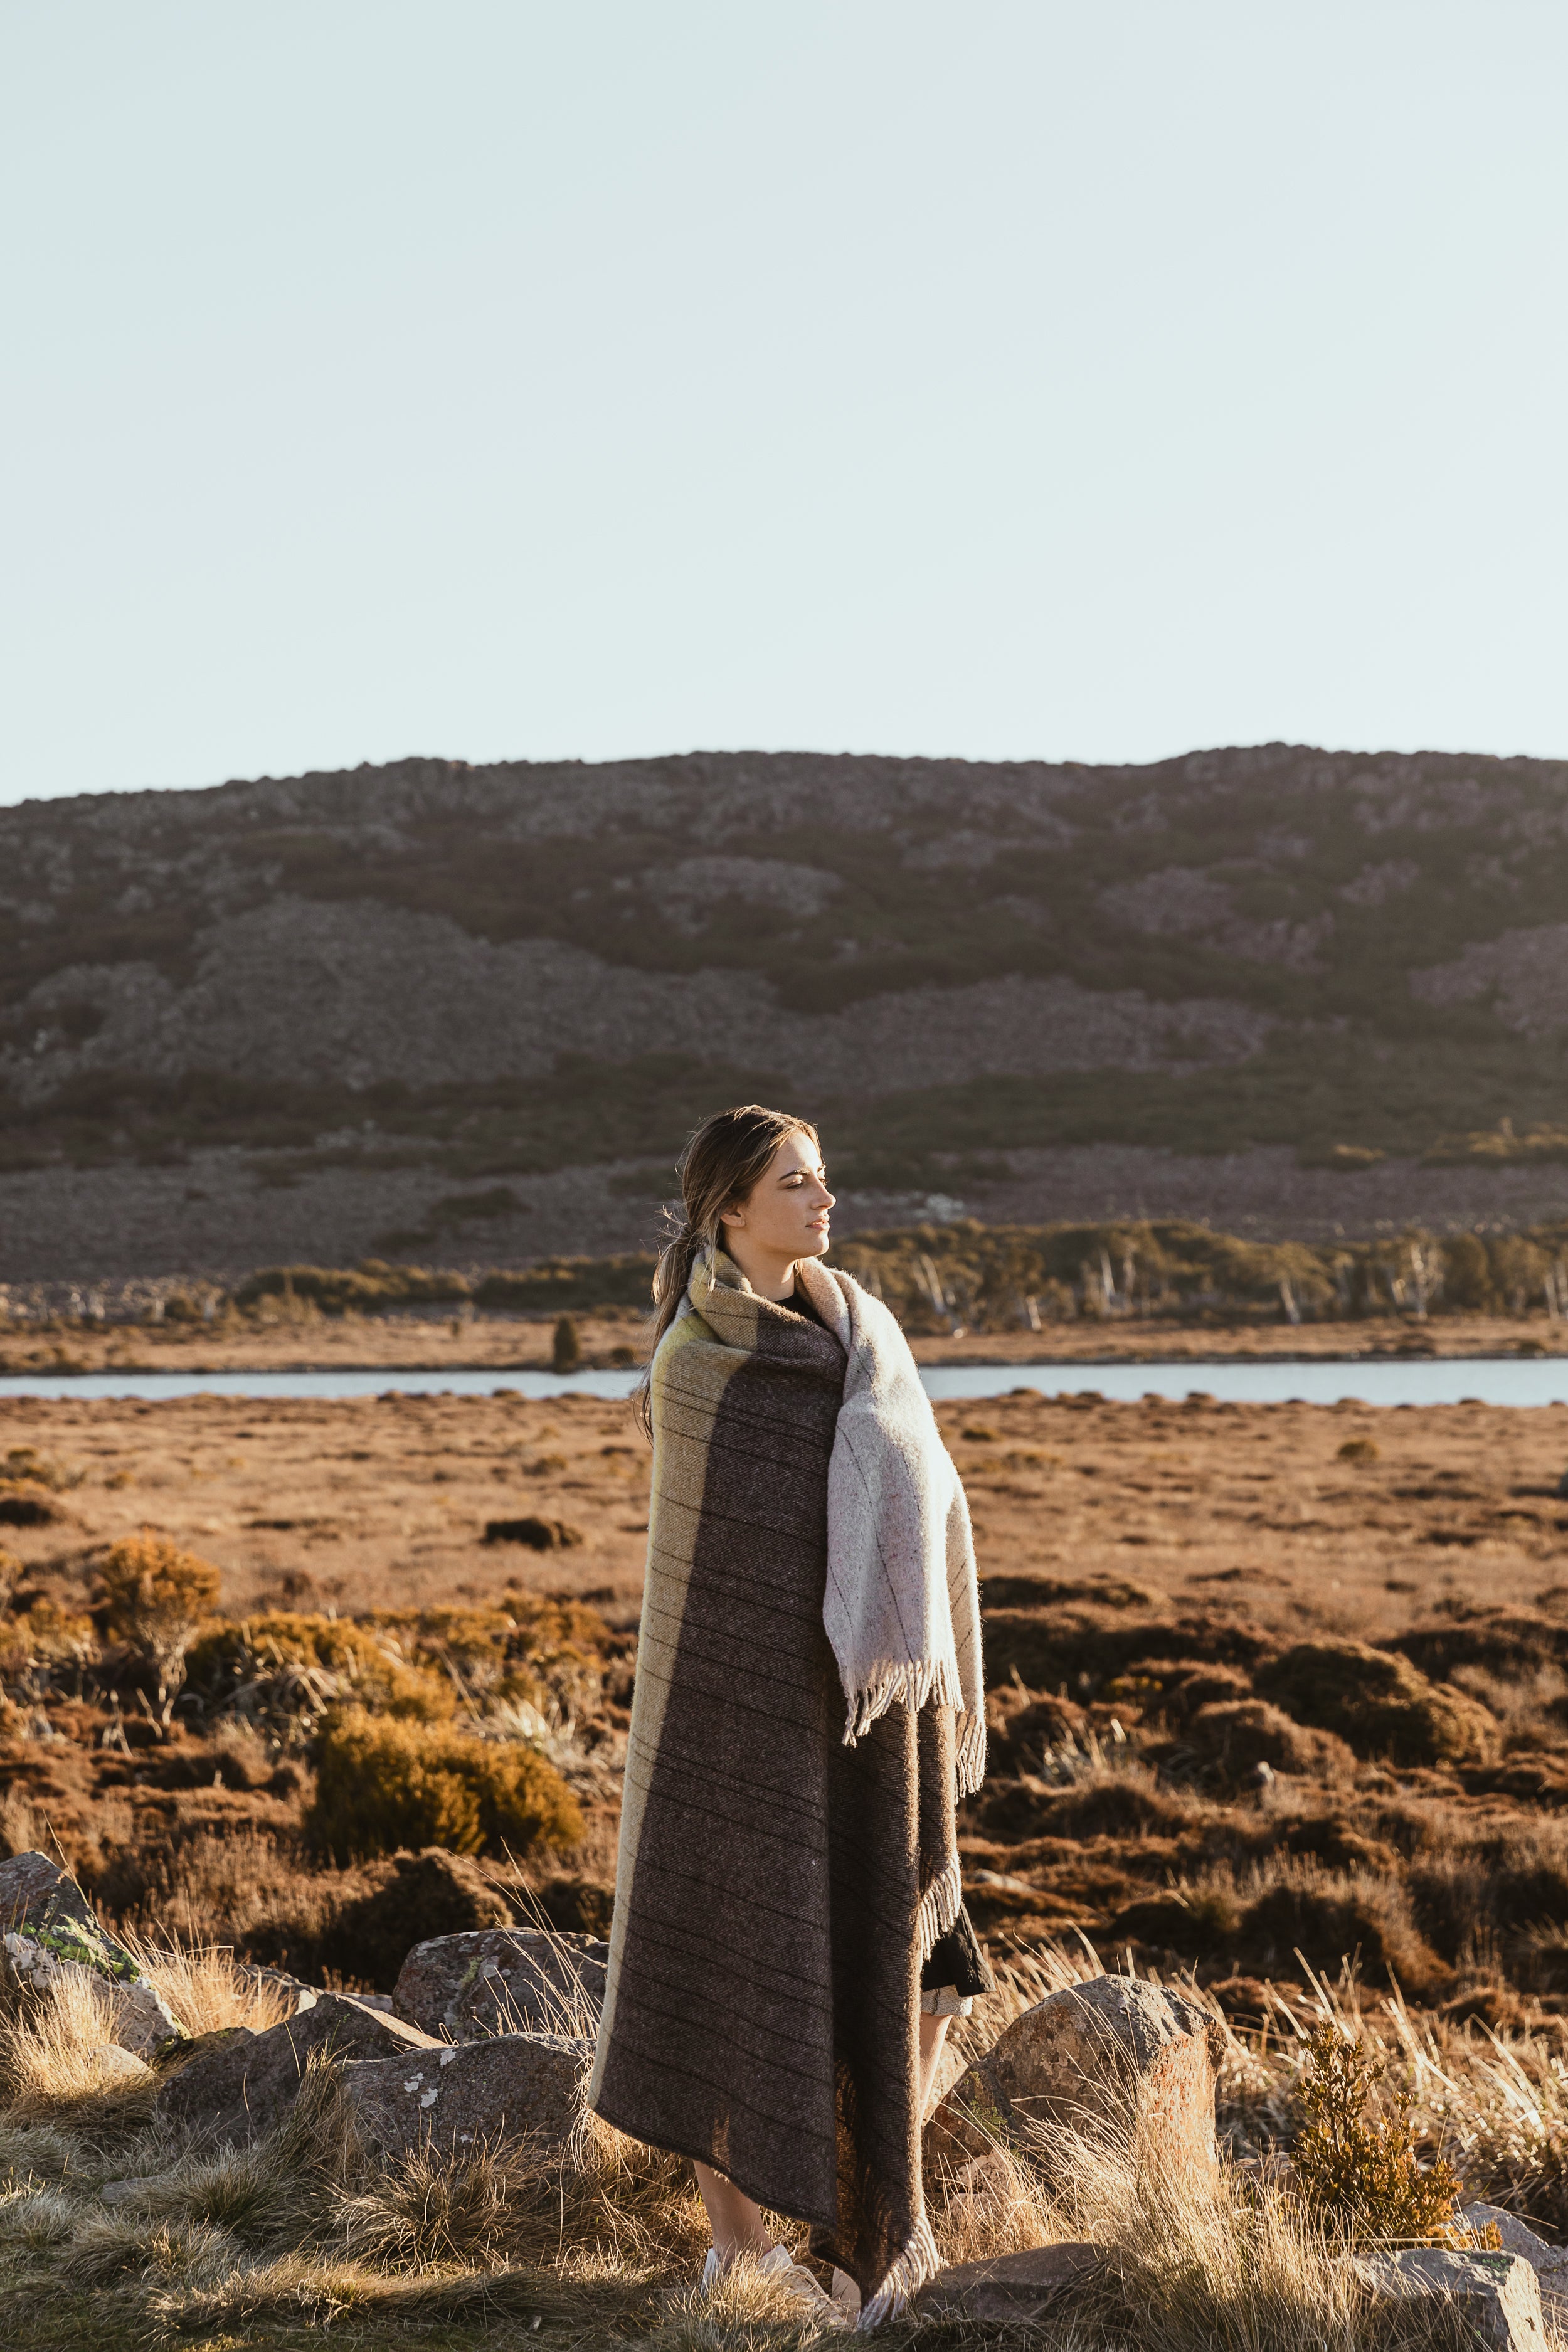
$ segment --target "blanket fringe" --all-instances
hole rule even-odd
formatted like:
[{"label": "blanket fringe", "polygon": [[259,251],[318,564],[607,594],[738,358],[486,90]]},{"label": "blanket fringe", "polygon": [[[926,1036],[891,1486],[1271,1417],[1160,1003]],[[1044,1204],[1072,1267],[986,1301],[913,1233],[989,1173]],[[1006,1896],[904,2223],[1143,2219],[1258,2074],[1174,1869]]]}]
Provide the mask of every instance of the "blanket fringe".
[{"label": "blanket fringe", "polygon": [[904,2249],[889,2268],[877,2292],[864,2303],[857,2323],[858,2332],[868,2333],[890,2320],[902,2316],[914,2294],[940,2269],[940,2260],[929,2221],[923,2210]]},{"label": "blanket fringe", "polygon": [[958,1794],[962,1797],[975,1793],[985,1777],[987,1736],[984,1715],[960,1710],[955,1722],[956,1746],[955,1763]]},{"label": "blanket fringe", "polygon": [[952,1927],[962,1904],[962,1877],[960,1863],[955,1859],[927,1890],[920,1902],[916,1918],[921,1964],[924,1965],[938,1940]]},{"label": "blanket fringe", "polygon": [[955,1665],[945,1660],[919,1665],[910,1663],[877,1669],[860,1689],[849,1695],[844,1744],[853,1747],[892,1706],[902,1700],[915,1712],[931,1701],[953,1708],[955,1716],[955,1779],[960,1799],[976,1792],[985,1777],[987,1736],[984,1714],[967,1710]]},{"label": "blanket fringe", "polygon": [[962,1711],[964,1700],[955,1664],[948,1659],[918,1664],[907,1661],[873,1669],[859,1688],[849,1694],[844,1744],[854,1746],[893,1705],[903,1700],[914,1712],[932,1701]]}]

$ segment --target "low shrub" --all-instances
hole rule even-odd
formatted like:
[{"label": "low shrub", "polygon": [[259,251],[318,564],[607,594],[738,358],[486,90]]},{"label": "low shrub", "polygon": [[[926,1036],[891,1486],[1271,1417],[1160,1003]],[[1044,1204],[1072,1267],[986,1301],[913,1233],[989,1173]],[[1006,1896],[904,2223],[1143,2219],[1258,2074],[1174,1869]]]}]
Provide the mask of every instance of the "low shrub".
[{"label": "low shrub", "polygon": [[571,1548],[583,1544],[583,1531],[568,1522],[531,1514],[517,1517],[493,1519],[486,1523],[483,1538],[485,1544],[518,1543],[537,1550]]},{"label": "low shrub", "polygon": [[[189,1688],[209,1712],[227,1712],[265,1727],[286,1746],[303,1739],[331,1706],[348,1701],[396,1719],[433,1722],[450,1718],[458,1703],[450,1676],[404,1658],[395,1635],[382,1635],[373,1626],[302,1612],[267,1612],[206,1633],[192,1645],[186,1660]],[[435,1836],[414,1843],[445,1843]]]},{"label": "low shrub", "polygon": [[1193,1748],[1234,1777],[1255,1772],[1260,1763],[1284,1773],[1334,1779],[1349,1775],[1355,1761],[1348,1744],[1334,1732],[1300,1726],[1275,1706],[1255,1698],[1220,1700],[1199,1707],[1187,1727],[1186,1736]]},{"label": "low shrub", "polygon": [[378,1718],[356,1708],[329,1718],[317,1742],[317,1794],[305,1826],[313,1845],[342,1862],[410,1847],[441,1846],[458,1853],[523,1853],[538,1846],[573,1846],[582,1838],[583,1820],[575,1799],[555,1769],[527,1745],[475,1739],[447,1727],[416,1721]]},{"label": "low shrub", "polygon": [[1317,1972],[1333,1979],[1346,1961],[1357,1964],[1368,1981],[1388,1990],[1395,1986],[1419,2000],[1448,1989],[1449,1971],[1418,1930],[1403,1884],[1385,1878],[1322,1870],[1308,1860],[1297,1864],[1287,1855],[1266,1864],[1264,1890],[1247,1904],[1238,1929],[1237,1955],[1243,1965],[1265,1977],[1291,1971],[1297,1953]]},{"label": "low shrub", "polygon": [[0,1525],[16,1528],[40,1528],[54,1525],[65,1516],[49,1489],[41,1484],[31,1481],[8,1481],[0,1484]]},{"label": "low shrub", "polygon": [[220,1588],[219,1571],[208,1562],[149,1529],[113,1545],[100,1566],[98,1603],[109,1633],[162,1668],[184,1660],[197,1628],[216,1605]]},{"label": "low shrub", "polygon": [[1356,1830],[1339,1814],[1308,1816],[1281,1823],[1279,1847],[1291,1854],[1312,1857],[1329,1869],[1395,1874],[1402,1866],[1402,1856],[1394,1845]]},{"label": "low shrub", "polygon": [[985,1837],[1005,1843],[1022,1843],[1043,1838],[1081,1842],[1100,1837],[1140,1839],[1172,1836],[1191,1825],[1191,1805],[1183,1796],[1162,1785],[1147,1766],[1119,1750],[1113,1761],[1094,1762],[1081,1754],[1078,1758],[1079,1777],[1068,1785],[1053,1785],[1034,1776],[988,1781],[965,1813]]},{"label": "low shrub", "polygon": [[0,1632],[0,1673],[19,1679],[37,1668],[68,1664],[82,1667],[97,1658],[99,1647],[96,1630],[90,1617],[65,1609],[47,1594],[35,1598],[25,1613],[7,1619]]},{"label": "low shrub", "polygon": [[1447,1685],[1433,1685],[1401,1655],[1350,1640],[1316,1640],[1295,1644],[1280,1656],[1259,1666],[1253,1676],[1256,1691],[1299,1723],[1338,1734],[1360,1757],[1386,1756],[1398,1766],[1491,1761],[1498,1750],[1497,1721],[1479,1701]]},{"label": "low shrub", "polygon": [[1315,2215],[1358,2245],[1407,2245],[1413,2242],[1446,2242],[1454,2235],[1460,2182],[1452,2167],[1440,2156],[1424,2168],[1417,2158],[1408,2098],[1394,2095],[1390,2111],[1368,2116],[1369,2105],[1387,2070],[1387,2062],[1361,2038],[1351,2039],[1332,2021],[1323,2021],[1310,2033],[1295,2097],[1300,2121],[1291,2151],[1294,2188]]},{"label": "low shrub", "polygon": [[582,1349],[576,1324],[570,1315],[562,1315],[556,1322],[552,1337],[552,1370],[558,1376],[568,1375],[577,1370],[582,1361]]},{"label": "low shrub", "polygon": [[1242,1668],[1191,1660],[1142,1660],[1134,1662],[1124,1677],[1109,1685],[1103,1696],[1111,1701],[1122,1696],[1122,1684],[1143,1686],[1135,1693],[1148,1712],[1159,1714],[1173,1729],[1185,1726],[1202,1708],[1246,1698],[1251,1696],[1251,1675]]},{"label": "low shrub", "polygon": [[8,1448],[0,1462],[0,1479],[23,1482],[45,1487],[54,1492],[67,1491],[81,1485],[88,1474],[84,1465],[68,1464],[41,1453],[31,1445],[24,1445]]},{"label": "low shrub", "polygon": [[1176,1891],[1140,1900],[1121,1910],[1111,1923],[1110,1934],[1112,1944],[1133,1942],[1190,1962],[1210,1958],[1235,1945],[1241,1926],[1242,1906],[1233,1887],[1218,1883],[1194,1889]]}]

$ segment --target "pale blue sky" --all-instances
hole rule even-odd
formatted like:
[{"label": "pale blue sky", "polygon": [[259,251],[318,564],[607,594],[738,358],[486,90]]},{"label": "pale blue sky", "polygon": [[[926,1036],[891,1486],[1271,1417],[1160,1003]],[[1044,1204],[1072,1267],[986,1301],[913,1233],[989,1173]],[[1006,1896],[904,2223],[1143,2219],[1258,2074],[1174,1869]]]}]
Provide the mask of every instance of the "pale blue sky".
[{"label": "pale blue sky", "polygon": [[1286,740],[1568,755],[1568,12],[1560,0],[0,0],[0,797],[216,781],[428,752],[483,760],[750,747],[1143,760],[1216,742]]}]

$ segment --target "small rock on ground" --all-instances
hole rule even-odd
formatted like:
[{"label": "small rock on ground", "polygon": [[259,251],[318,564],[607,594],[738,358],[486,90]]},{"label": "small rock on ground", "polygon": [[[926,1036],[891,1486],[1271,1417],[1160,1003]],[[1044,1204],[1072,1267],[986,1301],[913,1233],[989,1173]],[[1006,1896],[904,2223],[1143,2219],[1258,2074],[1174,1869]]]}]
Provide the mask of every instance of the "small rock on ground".
[{"label": "small rock on ground", "polygon": [[129,1951],[103,1927],[74,1881],[45,1854],[33,1851],[0,1861],[0,1944],[5,1955],[5,1971],[16,1984],[40,1993],[76,1978],[95,1985],[110,2012],[115,2044],[141,2058],[156,2057],[188,2039],[185,2030],[144,1975]]},{"label": "small rock on ground", "polygon": [[1040,2317],[1050,2305],[1099,2274],[1107,2259],[1100,2249],[1087,2243],[1063,2242],[956,2265],[937,2273],[917,2294],[913,2307],[920,2317],[987,2325],[1026,2324]]},{"label": "small rock on ground", "polygon": [[1489,2352],[1546,2352],[1547,2343],[1539,2282],[1534,2269],[1522,2255],[1508,2252],[1472,2252],[1425,2248],[1363,2259],[1356,2267],[1379,2296],[1405,2305],[1428,2301],[1449,2305],[1465,2327],[1472,2343]]},{"label": "small rock on ground", "polygon": [[393,1998],[394,2013],[429,2033],[448,2035],[459,2042],[521,2032],[561,2035],[593,2032],[603,2002],[609,1946],[590,1937],[520,1929],[490,1929],[427,1940],[415,1947],[405,1960]]},{"label": "small rock on ground", "polygon": [[582,2086],[595,2045],[584,2039],[516,2032],[453,2045],[437,2045],[405,2057],[364,2058],[345,2065],[343,2085],[366,2139],[383,2151],[405,2150],[424,2141],[458,2156],[479,2144],[531,2137],[557,2146],[567,2137],[580,2110]]},{"label": "small rock on ground", "polygon": [[319,2051],[339,2060],[421,2057],[442,2045],[399,2020],[373,2011],[350,1995],[323,1994],[310,2010],[257,2035],[241,2027],[204,2040],[204,2047],[164,2084],[155,2109],[161,2120],[197,2128],[211,2137],[243,2145],[259,2137],[278,2122],[297,2095],[311,2055]]}]

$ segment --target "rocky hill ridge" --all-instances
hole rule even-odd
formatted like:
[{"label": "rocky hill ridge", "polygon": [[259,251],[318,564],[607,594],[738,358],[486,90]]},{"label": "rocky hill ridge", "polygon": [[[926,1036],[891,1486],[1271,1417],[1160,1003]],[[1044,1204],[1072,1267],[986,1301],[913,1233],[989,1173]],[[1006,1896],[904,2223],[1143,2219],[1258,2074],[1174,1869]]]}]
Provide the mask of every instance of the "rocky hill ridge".
[{"label": "rocky hill ridge", "polygon": [[1142,768],[741,753],[591,764],[410,761],[340,773],[31,803],[0,811],[0,1149],[11,1167],[155,1159],[205,1146],[448,1157],[455,1174],[599,1164],[666,1153],[710,1100],[767,1088],[834,1118],[866,1181],[936,1181],[949,1158],[1072,1144],[1421,1151],[1447,1129],[1563,1122],[1568,992],[1568,763],[1439,754],[1340,754],[1278,744],[1199,753]]}]

